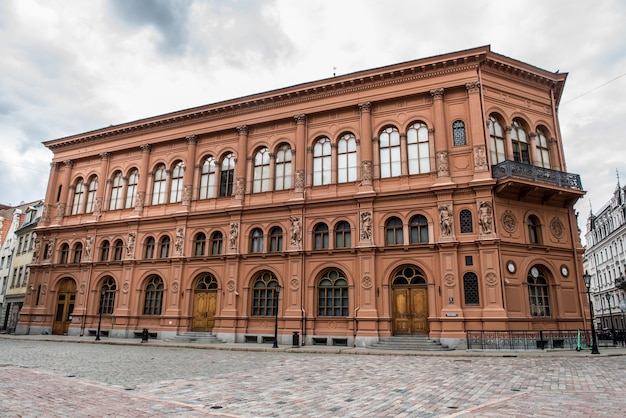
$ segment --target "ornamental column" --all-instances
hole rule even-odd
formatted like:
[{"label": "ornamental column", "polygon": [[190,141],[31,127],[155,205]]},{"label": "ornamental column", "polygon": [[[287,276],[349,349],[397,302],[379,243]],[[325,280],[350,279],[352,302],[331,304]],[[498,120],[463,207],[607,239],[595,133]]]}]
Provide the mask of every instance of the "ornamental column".
[{"label": "ornamental column", "polygon": [[491,178],[486,158],[487,144],[482,119],[482,109],[480,95],[480,82],[470,82],[465,85],[468,93],[469,113],[469,126],[466,126],[467,132],[467,143],[473,147],[474,167],[474,180],[487,179]]},{"label": "ornamental column", "polygon": [[[108,184],[110,184],[110,180],[108,177],[108,167],[110,159],[110,153],[106,152],[100,154],[101,160],[101,164],[99,172],[98,177],[99,186],[96,192],[96,197],[94,206],[93,217],[99,218],[102,214],[104,204],[103,204],[105,192]],[[106,181],[102,181],[103,179],[107,179]]]},{"label": "ornamental column", "polygon": [[429,91],[433,99],[434,115],[434,129],[432,133],[434,144],[437,176],[440,181],[450,181],[449,157],[446,136],[447,131],[443,101],[444,92],[444,88],[438,88]]},{"label": "ornamental column", "polygon": [[56,185],[58,174],[58,170],[59,164],[55,162],[50,163],[50,168],[49,181],[47,187],[41,219],[42,225],[49,225],[50,221],[51,213],[53,205],[52,203],[55,199],[54,194],[54,189]]},{"label": "ornamental column", "polygon": [[305,185],[305,172],[306,144],[305,132],[306,130],[306,115],[302,114],[294,116],[296,122],[296,149],[291,152],[295,155],[295,174],[294,193],[303,193]]},{"label": "ornamental column", "polygon": [[68,193],[62,190],[66,189],[70,192],[71,186],[70,188],[71,173],[73,165],[73,160],[64,160],[65,167],[62,182],[57,197],[58,204],[57,207],[57,211],[55,221],[58,225],[62,222],[65,215],[67,205]]},{"label": "ornamental column", "polygon": [[151,145],[147,144],[140,145],[142,155],[141,158],[141,165],[139,168],[139,178],[137,190],[137,195],[135,201],[135,206],[134,210],[139,213],[143,212],[144,206],[145,205],[148,175],[149,161],[150,157]]},{"label": "ornamental column", "polygon": [[364,191],[372,191],[373,168],[372,153],[373,149],[372,136],[371,109],[371,102],[365,102],[358,105],[361,112],[360,127],[360,136],[359,140],[360,146],[360,180],[361,178],[360,188]]},{"label": "ornamental column", "polygon": [[506,156],[506,160],[513,161],[514,161],[513,147],[512,142],[511,134],[512,128],[511,126],[507,126],[504,128],[505,134],[506,148],[505,152]]},{"label": "ornamental column", "polygon": [[190,135],[186,137],[187,145],[187,150],[186,165],[183,176],[183,184],[182,205],[188,209],[191,204],[193,182],[196,171],[195,168],[195,159],[197,143],[197,135]]},{"label": "ornamental column", "polygon": [[235,182],[233,195],[235,200],[242,200],[244,199],[246,179],[246,170],[248,139],[249,129],[247,125],[242,125],[235,128],[237,129],[239,138],[238,143],[237,160],[235,168]]},{"label": "ornamental column", "polygon": [[529,150],[530,154],[529,158],[531,166],[532,165],[538,166],[539,161],[537,157],[538,155],[537,150],[537,146],[536,142],[537,140],[537,136],[536,132],[531,132],[528,134],[530,145]]}]

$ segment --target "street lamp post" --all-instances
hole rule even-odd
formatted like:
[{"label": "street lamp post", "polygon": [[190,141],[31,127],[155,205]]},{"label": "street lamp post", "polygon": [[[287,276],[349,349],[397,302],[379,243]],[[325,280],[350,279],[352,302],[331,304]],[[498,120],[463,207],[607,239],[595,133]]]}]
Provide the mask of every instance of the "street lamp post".
[{"label": "street lamp post", "polygon": [[278,348],[278,344],[277,340],[278,334],[278,306],[279,298],[280,286],[276,286],[278,287],[275,287],[274,296],[274,300],[275,320],[274,339],[273,348]]},{"label": "street lamp post", "polygon": [[592,338],[592,349],[591,354],[600,354],[598,348],[595,330],[593,312],[593,305],[590,294],[591,278],[591,274],[590,276],[586,270],[583,276],[584,282],[587,289],[587,293],[590,311],[590,319]]},{"label": "street lamp post", "polygon": [[615,329],[613,318],[611,305],[610,300],[611,298],[609,293],[608,292],[605,296],[607,301],[608,308],[611,322],[611,329],[613,342],[613,346],[616,346],[617,344]]},{"label": "street lamp post", "polygon": [[99,319],[96,337],[94,341],[100,341],[101,327],[102,312],[103,308],[102,306],[105,293],[105,289],[103,287],[100,294],[99,313]]}]

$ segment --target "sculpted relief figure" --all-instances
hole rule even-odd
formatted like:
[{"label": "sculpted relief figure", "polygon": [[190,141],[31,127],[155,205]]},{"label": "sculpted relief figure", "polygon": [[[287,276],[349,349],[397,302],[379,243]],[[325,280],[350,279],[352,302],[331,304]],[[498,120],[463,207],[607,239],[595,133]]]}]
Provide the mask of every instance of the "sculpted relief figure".
[{"label": "sculpted relief figure", "polygon": [[448,153],[444,151],[439,151],[441,152],[437,152],[437,160],[436,164],[437,164],[438,177],[446,177],[450,175],[449,170]]},{"label": "sculpted relief figure", "polygon": [[302,228],[301,221],[300,217],[290,216],[291,228],[291,246],[298,246],[301,244],[302,236]]},{"label": "sculpted relief figure", "polygon": [[134,253],[134,249],[136,237],[136,233],[134,232],[129,232],[128,235],[126,250],[127,250],[126,257],[128,259],[133,258]]},{"label": "sculpted relief figure", "polygon": [[488,234],[492,233],[493,215],[493,211],[492,206],[490,202],[484,201],[479,205],[478,221],[482,234]]},{"label": "sculpted relief figure", "polygon": [[441,233],[443,236],[447,236],[451,235],[452,231],[452,216],[450,211],[447,205],[439,206],[439,211],[440,223]]},{"label": "sculpted relief figure", "polygon": [[175,253],[178,255],[182,255],[183,253],[184,239],[184,234],[185,230],[184,227],[178,227],[176,231],[175,246]]},{"label": "sculpted relief figure", "polygon": [[361,213],[360,218],[361,223],[360,236],[361,240],[372,240],[372,212],[367,211]]},{"label": "sculpted relief figure", "polygon": [[86,238],[85,246],[84,250],[85,254],[85,259],[87,260],[91,260],[91,254],[93,242],[93,236],[89,235]]},{"label": "sculpted relief figure", "polygon": [[237,248],[238,237],[239,231],[239,227],[238,223],[231,223],[230,227],[229,236],[229,249],[232,250],[236,250]]}]

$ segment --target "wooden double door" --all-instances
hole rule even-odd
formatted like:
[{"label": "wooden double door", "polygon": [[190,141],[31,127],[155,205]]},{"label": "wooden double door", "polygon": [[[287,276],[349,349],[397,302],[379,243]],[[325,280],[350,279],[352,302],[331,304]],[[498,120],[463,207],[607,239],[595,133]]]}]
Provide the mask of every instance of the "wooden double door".
[{"label": "wooden double door", "polygon": [[55,312],[52,328],[52,334],[57,335],[63,335],[67,333],[71,322],[76,296],[76,284],[73,279],[67,278],[60,283],[57,293]]},{"label": "wooden double door", "polygon": [[428,305],[427,288],[424,284],[414,286],[405,286],[392,288],[392,301],[393,331],[394,335],[413,335],[428,334],[429,329],[428,324]]},{"label": "wooden double door", "polygon": [[193,316],[192,323],[192,331],[199,331],[210,332],[214,328],[217,300],[217,290],[196,290],[194,294]]}]

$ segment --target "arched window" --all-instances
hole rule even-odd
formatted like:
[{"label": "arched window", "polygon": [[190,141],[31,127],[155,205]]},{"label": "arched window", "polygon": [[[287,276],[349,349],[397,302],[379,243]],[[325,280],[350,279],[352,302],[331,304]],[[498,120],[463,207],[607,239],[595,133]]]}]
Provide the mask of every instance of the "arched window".
[{"label": "arched window", "polygon": [[314,231],[314,249],[325,249],[329,248],[329,229],[327,225],[323,223],[320,223],[315,226]]},{"label": "arched window", "polygon": [[235,157],[233,153],[228,153],[222,160],[220,175],[220,196],[223,197],[232,195],[232,191],[234,175],[235,165]]},{"label": "arched window", "polygon": [[124,242],[120,239],[119,239],[115,241],[114,246],[114,260],[117,261],[122,260],[124,247]]},{"label": "arched window", "polygon": [[268,148],[264,147],[257,151],[254,157],[253,186],[253,192],[257,193],[260,192],[265,192],[269,190],[270,166],[270,153]]},{"label": "arched window", "polygon": [[421,122],[417,122],[410,126],[407,132],[408,169],[409,174],[413,174],[428,173],[430,170],[428,130],[427,126]]},{"label": "arched window", "polygon": [[205,255],[206,240],[206,236],[204,233],[200,232],[195,235],[194,240],[194,255],[197,256],[201,256]]},{"label": "arched window", "polygon": [[167,173],[166,168],[164,164],[160,164],[155,168],[154,176],[152,202],[153,205],[156,205],[165,203],[166,183],[167,177]]},{"label": "arched window", "polygon": [[386,236],[386,245],[403,245],[403,225],[401,220],[396,217],[392,217],[387,221],[385,226]]},{"label": "arched window", "polygon": [[331,184],[331,145],[330,140],[326,137],[322,137],[316,141],[313,147],[313,186]]},{"label": "arched window", "polygon": [[490,115],[489,120],[490,146],[491,164],[495,165],[506,160],[505,145],[505,140],[502,126],[498,120],[495,115]]},{"label": "arched window", "polygon": [[136,197],[139,174],[137,169],[132,169],[129,174],[128,179],[128,185],[126,193],[126,201],[125,208],[134,208],[136,201]]},{"label": "arched window", "polygon": [[479,298],[478,277],[475,273],[471,272],[466,272],[463,277],[465,305],[479,305]]},{"label": "arched window", "polygon": [[335,248],[351,248],[351,228],[349,223],[345,221],[339,221],[335,226]]},{"label": "arched window", "polygon": [[549,169],[551,168],[549,151],[549,144],[542,127],[538,127],[536,131],[536,140],[535,140],[537,152],[536,159],[536,164],[541,167]]},{"label": "arched window", "polygon": [[108,261],[110,249],[110,243],[108,240],[104,240],[101,245],[100,261]]},{"label": "arched window", "polygon": [[386,178],[400,176],[401,174],[401,164],[400,135],[396,127],[388,127],[381,132],[379,137],[381,178]]},{"label": "arched window", "polygon": [[159,244],[159,258],[166,258],[169,256],[170,242],[170,237],[166,235],[160,239]]},{"label": "arched window", "polygon": [[472,213],[471,211],[467,209],[462,209],[459,214],[460,232],[463,233],[472,233],[473,231],[473,224]]},{"label": "arched window", "polygon": [[527,164],[530,164],[530,157],[528,143],[528,138],[526,132],[523,127],[521,122],[517,119],[513,121],[511,129],[511,136],[513,151],[514,161]]},{"label": "arched window", "polygon": [[195,287],[195,290],[214,290],[218,289],[218,283],[216,279],[212,274],[208,273],[204,273],[198,280]]},{"label": "arched window", "polygon": [[174,166],[172,171],[170,192],[170,196],[169,203],[174,203],[182,201],[183,188],[183,182],[185,167],[183,161],[178,161]]},{"label": "arched window", "polygon": [[528,280],[528,287],[530,302],[530,309],[532,317],[551,317],[550,309],[550,305],[547,280],[541,268],[537,266],[533,266],[530,270],[527,280]]},{"label": "arched window", "polygon": [[158,276],[152,276],[148,281],[145,290],[145,296],[143,314],[146,315],[160,315],[161,313],[163,300],[164,288],[163,280]]},{"label": "arched window", "polygon": [[291,188],[292,178],[292,150],[288,144],[282,144],[276,152],[275,171],[275,190],[287,190]]},{"label": "arched window", "polygon": [[79,242],[74,245],[73,252],[73,262],[74,264],[78,264],[81,262],[83,247],[82,243]]},{"label": "arched window", "polygon": [[395,272],[392,282],[394,286],[407,285],[423,285],[427,284],[424,273],[419,269],[412,266],[404,266]]},{"label": "arched window", "polygon": [[211,235],[211,254],[213,255],[217,255],[222,254],[222,249],[223,235],[221,232],[217,231]]},{"label": "arched window", "polygon": [[208,156],[204,161],[201,167],[200,186],[200,199],[206,199],[215,197],[216,169],[216,161],[212,156]]},{"label": "arched window", "polygon": [[276,307],[276,290],[279,286],[278,282],[271,272],[261,272],[254,281],[253,290],[252,307],[251,311],[253,316],[274,316]]},{"label": "arched window", "polygon": [[98,185],[98,179],[96,176],[92,176],[89,182],[87,197],[86,208],[86,213],[91,213],[94,211],[96,196]]},{"label": "arched window", "polygon": [[80,214],[83,210],[85,188],[83,179],[79,178],[76,182],[74,189],[73,201],[72,208],[72,215]]},{"label": "arched window", "polygon": [[69,253],[69,246],[67,243],[63,243],[61,247],[60,252],[60,258],[59,260],[60,264],[66,264],[68,263]]},{"label": "arched window", "polygon": [[116,283],[114,279],[109,276],[104,282],[101,288],[100,296],[99,313],[106,314],[112,314],[114,309],[114,305],[116,290]]},{"label": "arched window", "polygon": [[283,235],[283,230],[279,227],[273,227],[270,232],[270,245],[269,252],[278,252],[282,251]]},{"label": "arched window", "polygon": [[319,281],[318,294],[318,316],[340,317],[344,317],[348,316],[348,283],[343,272],[337,269],[329,269],[324,272]]},{"label": "arched window", "polygon": [[467,144],[466,139],[466,135],[465,126],[464,122],[460,120],[455,120],[452,125],[453,141],[453,146],[463,146]]},{"label": "arched window", "polygon": [[263,251],[263,232],[260,228],[255,228],[254,230],[253,228],[250,238],[250,252],[253,253],[262,253]]},{"label": "arched window", "polygon": [[122,208],[122,203],[123,179],[121,171],[116,171],[113,175],[111,186],[111,190],[109,210],[116,210]]},{"label": "arched window", "polygon": [[339,140],[337,146],[337,173],[338,177],[337,179],[338,183],[352,182],[357,180],[357,153],[356,138],[351,132],[342,136]]},{"label": "arched window", "polygon": [[154,257],[155,243],[155,239],[152,237],[148,237],[145,241],[145,243],[144,258],[149,259],[155,258]]},{"label": "arched window", "polygon": [[532,244],[541,244],[540,223],[538,218],[534,215],[530,215],[527,221],[529,242]]},{"label": "arched window", "polygon": [[428,243],[429,239],[428,232],[428,222],[425,216],[421,215],[416,215],[411,218],[410,223],[410,244],[421,243]]}]

